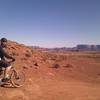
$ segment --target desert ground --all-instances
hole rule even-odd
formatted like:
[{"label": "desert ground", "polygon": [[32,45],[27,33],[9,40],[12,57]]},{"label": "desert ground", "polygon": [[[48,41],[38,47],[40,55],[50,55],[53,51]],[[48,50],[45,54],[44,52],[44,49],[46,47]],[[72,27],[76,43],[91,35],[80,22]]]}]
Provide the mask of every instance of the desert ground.
[{"label": "desert ground", "polygon": [[23,70],[25,73],[26,80],[24,86],[19,88],[7,87],[0,87],[0,100],[100,100],[100,52],[85,52],[81,51],[76,52],[76,51],[59,52],[60,53],[54,52],[46,52],[38,50],[35,50],[30,47],[15,42],[9,41],[7,51],[8,53],[16,58],[16,62],[12,65],[15,66],[17,70]]}]

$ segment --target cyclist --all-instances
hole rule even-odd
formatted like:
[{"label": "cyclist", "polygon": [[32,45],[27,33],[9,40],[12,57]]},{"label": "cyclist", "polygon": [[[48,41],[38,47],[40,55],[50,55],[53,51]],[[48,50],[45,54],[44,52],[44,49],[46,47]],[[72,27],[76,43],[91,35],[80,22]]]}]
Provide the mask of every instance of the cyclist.
[{"label": "cyclist", "polygon": [[4,72],[4,76],[1,80],[0,82],[7,82],[9,79],[9,72],[11,68],[11,63],[6,60],[7,59],[12,59],[12,61],[15,61],[15,58],[14,58],[8,54],[5,50],[5,49],[7,46],[7,39],[5,38],[1,38],[0,43],[1,41],[0,46],[0,68],[4,67],[5,68]]}]

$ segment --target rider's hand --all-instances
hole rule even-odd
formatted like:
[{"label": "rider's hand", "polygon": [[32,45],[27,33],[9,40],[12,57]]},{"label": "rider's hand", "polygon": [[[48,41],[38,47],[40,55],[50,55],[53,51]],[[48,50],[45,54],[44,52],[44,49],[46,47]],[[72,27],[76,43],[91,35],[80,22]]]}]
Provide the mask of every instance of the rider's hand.
[{"label": "rider's hand", "polygon": [[15,60],[15,58],[12,58],[12,62],[16,61]]}]

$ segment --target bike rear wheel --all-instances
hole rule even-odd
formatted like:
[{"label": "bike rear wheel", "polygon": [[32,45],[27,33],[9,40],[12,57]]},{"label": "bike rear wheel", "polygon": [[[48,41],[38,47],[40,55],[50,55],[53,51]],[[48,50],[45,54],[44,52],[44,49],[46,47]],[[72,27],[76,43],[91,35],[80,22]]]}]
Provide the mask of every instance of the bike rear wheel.
[{"label": "bike rear wheel", "polygon": [[24,72],[20,71],[19,72],[13,71],[11,77],[11,84],[15,87],[20,87],[24,85],[25,81],[25,76]]}]

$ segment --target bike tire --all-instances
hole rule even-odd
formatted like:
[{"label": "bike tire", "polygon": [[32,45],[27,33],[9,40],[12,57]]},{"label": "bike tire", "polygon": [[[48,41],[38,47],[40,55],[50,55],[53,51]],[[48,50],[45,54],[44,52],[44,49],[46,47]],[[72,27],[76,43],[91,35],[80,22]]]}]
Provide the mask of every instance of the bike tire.
[{"label": "bike tire", "polygon": [[[12,75],[11,76],[11,83],[14,87],[19,88],[17,87],[22,87],[24,85],[25,81],[25,76],[24,72],[20,71],[19,72],[13,71]],[[17,75],[17,76],[16,77],[16,75]]]}]

